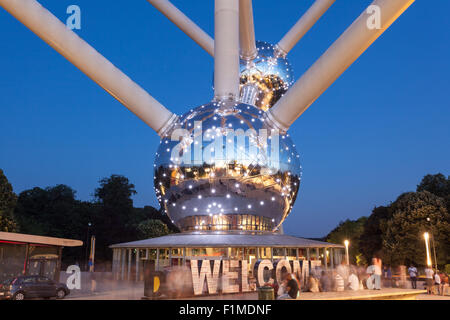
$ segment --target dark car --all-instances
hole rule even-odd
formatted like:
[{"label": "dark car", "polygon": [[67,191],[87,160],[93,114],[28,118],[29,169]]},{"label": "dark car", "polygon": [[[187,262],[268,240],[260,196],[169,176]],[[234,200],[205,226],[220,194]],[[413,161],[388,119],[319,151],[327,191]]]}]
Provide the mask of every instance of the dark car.
[{"label": "dark car", "polygon": [[0,299],[24,300],[30,298],[51,298],[55,297],[59,299],[62,299],[70,293],[70,291],[65,284],[57,283],[45,277],[39,276],[21,276],[9,279],[0,284]]}]

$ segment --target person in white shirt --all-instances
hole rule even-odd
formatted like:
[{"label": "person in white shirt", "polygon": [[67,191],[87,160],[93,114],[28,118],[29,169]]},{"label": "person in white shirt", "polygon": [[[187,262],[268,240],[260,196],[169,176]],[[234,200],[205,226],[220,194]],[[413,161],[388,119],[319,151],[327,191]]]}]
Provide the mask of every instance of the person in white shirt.
[{"label": "person in white shirt", "polygon": [[433,284],[433,277],[434,273],[431,267],[428,266],[425,270],[426,280],[427,292],[428,294],[432,294]]},{"label": "person in white shirt", "polygon": [[345,287],[348,286],[349,269],[345,261],[343,259],[340,264],[337,266],[336,271],[342,278],[344,281],[344,285]]},{"label": "person in white shirt", "polygon": [[366,272],[369,276],[366,281],[366,285],[369,290],[375,289],[374,288],[374,265],[369,265],[366,271]]},{"label": "person in white shirt", "polygon": [[418,272],[416,267],[415,267],[411,264],[409,268],[408,267],[408,272],[410,277],[411,283],[412,288],[415,289],[417,288],[417,278]]},{"label": "person in white shirt", "polygon": [[377,257],[373,258],[374,272],[373,277],[374,275],[375,282],[374,289],[377,290],[381,290],[381,284],[382,266],[382,262],[380,258],[375,258]]},{"label": "person in white shirt", "polygon": [[351,270],[351,273],[348,279],[349,283],[349,289],[353,291],[355,291],[359,290],[359,280],[354,270]]},{"label": "person in white shirt", "polygon": [[434,285],[436,286],[437,290],[437,294],[440,294],[441,280],[439,274],[439,270],[436,270],[436,272],[434,276]]}]

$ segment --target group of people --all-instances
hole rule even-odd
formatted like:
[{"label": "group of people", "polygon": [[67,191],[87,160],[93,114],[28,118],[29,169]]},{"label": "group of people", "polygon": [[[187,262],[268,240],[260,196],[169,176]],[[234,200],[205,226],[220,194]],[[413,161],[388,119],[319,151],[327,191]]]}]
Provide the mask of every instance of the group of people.
[{"label": "group of people", "polygon": [[[424,270],[425,276],[425,282],[426,280],[425,286],[428,294],[433,294],[436,289],[436,293],[440,295],[444,295],[446,290],[449,286],[449,276],[445,273],[438,270],[434,270],[429,266]],[[411,285],[413,289],[417,289],[417,281],[419,274],[418,270],[412,263],[408,269],[408,273],[411,281]]]},{"label": "group of people", "polygon": [[374,258],[372,265],[367,268],[359,268],[347,265],[344,261],[334,270],[325,270],[318,268],[312,270],[304,283],[296,278],[296,274],[285,274],[283,280],[280,285],[275,284],[274,287],[277,299],[296,299],[299,295],[301,291],[317,293],[318,292],[331,292],[336,291],[338,292],[348,290],[354,291],[368,289],[381,290],[382,263],[380,258]]},{"label": "group of people", "polygon": [[[348,290],[353,291],[366,289],[375,290],[381,290],[383,280],[383,286],[389,287],[394,286],[403,286],[403,282],[399,279],[393,282],[391,269],[388,265],[383,267],[381,259],[374,257],[370,266],[366,267],[349,266],[343,261],[335,269],[324,270],[317,268],[311,271],[305,282],[296,278],[295,274],[286,274],[281,284],[275,286],[275,292],[277,295],[277,299],[296,299],[299,295],[301,291],[317,293],[320,292],[336,292]],[[449,286],[449,276],[445,273],[428,267],[424,270],[425,278],[425,286],[428,294],[437,294],[444,295]],[[412,265],[407,269],[411,282],[411,287],[417,290],[417,283],[419,276],[418,268]],[[405,269],[402,272],[404,275]]]}]

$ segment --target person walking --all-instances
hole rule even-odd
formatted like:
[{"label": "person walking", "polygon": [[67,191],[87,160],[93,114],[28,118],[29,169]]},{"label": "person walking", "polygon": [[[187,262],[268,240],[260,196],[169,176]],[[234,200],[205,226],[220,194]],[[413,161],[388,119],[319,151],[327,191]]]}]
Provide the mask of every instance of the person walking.
[{"label": "person walking", "polygon": [[429,266],[427,266],[426,270],[425,268],[426,284],[427,290],[427,294],[432,294],[433,286],[433,277],[434,273],[433,269]]},{"label": "person walking", "polygon": [[413,266],[413,264],[412,263],[408,269],[408,272],[410,277],[412,289],[417,289],[417,277],[418,273],[417,268]]}]

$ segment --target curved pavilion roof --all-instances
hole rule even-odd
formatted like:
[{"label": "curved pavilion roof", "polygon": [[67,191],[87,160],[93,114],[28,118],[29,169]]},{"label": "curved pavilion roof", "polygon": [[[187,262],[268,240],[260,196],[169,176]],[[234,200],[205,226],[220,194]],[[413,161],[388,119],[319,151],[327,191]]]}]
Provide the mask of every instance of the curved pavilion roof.
[{"label": "curved pavilion roof", "polygon": [[209,233],[193,232],[191,233],[181,233],[173,234],[161,237],[125,243],[111,245],[110,248],[198,248],[247,247],[264,247],[297,248],[345,248],[342,245],[319,241],[292,236],[274,233],[251,234],[239,233]]}]

